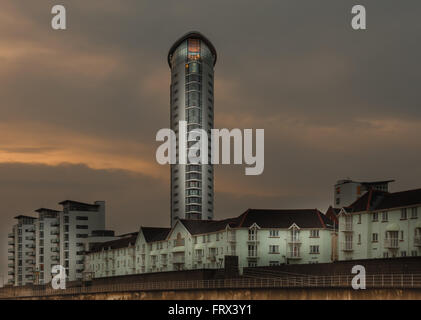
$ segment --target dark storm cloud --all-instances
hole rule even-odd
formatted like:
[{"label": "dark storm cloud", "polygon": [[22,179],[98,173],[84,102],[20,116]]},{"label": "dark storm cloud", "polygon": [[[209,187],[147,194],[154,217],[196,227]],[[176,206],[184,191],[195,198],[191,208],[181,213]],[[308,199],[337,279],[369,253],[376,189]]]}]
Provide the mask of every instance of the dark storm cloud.
[{"label": "dark storm cloud", "polygon": [[[166,60],[167,50],[178,37],[190,30],[199,30],[211,39],[219,53],[215,76],[215,128],[265,128],[265,172],[259,177],[244,176],[244,166],[216,166],[215,218],[222,218],[240,214],[248,207],[317,207],[324,210],[331,202],[332,186],[338,178],[372,179],[395,178],[394,190],[419,187],[421,134],[420,83],[421,30],[419,1],[357,1],[367,7],[367,31],[353,31],[350,26],[352,1],[309,1],[299,0],[277,1],[143,1],[83,0],[61,1],[68,10],[68,30],[61,32],[51,30],[51,8],[57,1],[3,1],[0,13],[0,200],[2,260],[6,255],[6,236],[17,213],[30,213],[39,206],[56,207],[58,201],[68,198],[83,201],[107,200],[107,226],[122,232],[133,231],[140,225],[167,225],[169,218],[168,169],[155,163],[156,131],[169,125],[169,70]],[[0,273],[7,272],[2,261]]]}]

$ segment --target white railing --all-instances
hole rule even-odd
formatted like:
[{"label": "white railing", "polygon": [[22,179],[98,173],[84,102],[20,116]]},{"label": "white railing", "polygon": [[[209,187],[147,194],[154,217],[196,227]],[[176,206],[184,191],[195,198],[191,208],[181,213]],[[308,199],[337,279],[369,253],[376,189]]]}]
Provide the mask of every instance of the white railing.
[{"label": "white railing", "polygon": [[185,256],[183,255],[184,256],[180,256],[174,255],[173,258],[173,263],[184,263],[185,261]]},{"label": "white railing", "polygon": [[421,235],[417,235],[416,237],[415,235],[414,242],[414,246],[421,246]]},{"label": "white railing", "polygon": [[395,249],[399,248],[399,242],[398,238],[388,238],[390,239],[385,239],[384,243],[384,247],[387,248]]},{"label": "white railing", "polygon": [[348,232],[352,232],[353,230],[353,226],[352,222],[342,222],[340,225],[340,227],[341,231]]},{"label": "white railing", "polygon": [[341,247],[342,251],[353,251],[353,242],[351,241],[344,241],[341,243]]},{"label": "white railing", "polygon": [[[63,290],[55,290],[50,287],[21,287],[12,287],[0,289],[0,299],[10,299],[22,297],[59,296],[115,292],[150,291],[183,290],[212,289],[231,288],[336,288],[342,288],[352,290],[352,280],[355,275],[339,275],[319,276],[303,275],[301,276],[290,276],[279,278],[241,278],[231,279],[197,280],[171,281],[147,282],[87,286],[81,287],[74,287]],[[366,289],[393,288],[398,288],[402,289],[413,288],[421,289],[421,274],[375,274],[373,275],[366,275]]]}]

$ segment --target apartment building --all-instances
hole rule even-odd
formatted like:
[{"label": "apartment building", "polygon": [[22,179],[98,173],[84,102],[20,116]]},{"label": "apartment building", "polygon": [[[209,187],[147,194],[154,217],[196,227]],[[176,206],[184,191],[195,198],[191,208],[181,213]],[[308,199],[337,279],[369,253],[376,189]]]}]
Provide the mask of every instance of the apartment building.
[{"label": "apartment building", "polygon": [[135,245],[137,237],[137,233],[133,233],[117,237],[118,239],[101,243],[91,246],[90,252],[86,254],[85,263],[85,271],[90,278],[93,274],[96,278],[103,277],[118,276],[131,274],[135,274]]},{"label": "apartment building", "polygon": [[342,208],[338,216],[339,222],[339,260],[343,260],[416,256],[421,256],[421,189],[411,190],[391,193],[372,189],[363,196],[349,206]]},{"label": "apartment building", "polygon": [[156,272],[223,267],[226,256],[238,256],[240,271],[245,267],[300,263],[315,263],[330,262],[332,258],[332,235],[333,229],[330,220],[316,209],[292,210],[262,210],[250,209],[241,215],[234,218],[216,221],[196,220],[180,220],[171,228],[154,228],[140,227],[135,244],[135,266],[130,273],[130,269],[120,270],[114,265],[115,273],[111,270],[106,268],[109,257],[115,258],[117,252],[125,255],[122,259],[127,261],[127,267],[132,260],[132,253],[133,245],[130,240],[130,246],[119,247],[125,243],[119,240],[105,244],[98,250],[88,253],[90,263],[89,268],[94,273],[93,277],[101,277],[107,274],[111,275]]},{"label": "apartment building", "polygon": [[105,201],[96,201],[92,204],[69,200],[66,200],[59,203],[63,207],[60,213],[60,265],[65,267],[69,281],[81,280],[83,276],[84,266],[84,261],[86,240],[94,230],[105,230]]},{"label": "apartment building", "polygon": [[9,263],[8,265],[9,269],[8,273],[9,277],[8,283],[17,286],[19,285],[34,284],[35,253],[35,228],[34,224],[36,218],[24,215],[20,215],[15,217],[18,223],[13,226],[13,231],[7,235],[10,239],[8,243],[10,247],[8,250],[9,255],[8,258]]},{"label": "apartment building", "polygon": [[50,283],[53,274],[51,273],[53,265],[59,264],[60,256],[59,236],[60,232],[59,227],[59,211],[46,208],[41,208],[34,211],[38,213],[38,218],[34,222],[36,243],[35,241],[36,252],[35,256],[36,260],[34,273],[35,283],[40,284]]},{"label": "apartment building", "polygon": [[65,266],[68,277],[67,281],[80,280],[83,276],[85,251],[102,242],[116,239],[113,231],[105,230],[105,201],[97,201],[93,204],[85,203],[70,200],[66,200],[59,203],[64,207],[62,211],[45,208],[41,208],[34,211],[39,215],[35,217],[22,215],[15,217],[18,222],[13,227],[13,231],[8,235],[10,248],[8,250],[9,284],[18,286],[28,284],[45,284],[50,282],[52,277],[52,266],[57,265]]}]

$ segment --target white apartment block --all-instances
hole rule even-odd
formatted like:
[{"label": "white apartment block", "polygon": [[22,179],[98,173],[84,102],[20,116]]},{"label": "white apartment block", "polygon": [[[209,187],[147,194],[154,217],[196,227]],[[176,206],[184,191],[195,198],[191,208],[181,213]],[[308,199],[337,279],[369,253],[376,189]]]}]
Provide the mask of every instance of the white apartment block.
[{"label": "white apartment block", "polygon": [[86,240],[93,231],[105,229],[105,201],[96,201],[92,204],[84,203],[70,200],[66,200],[59,203],[63,208],[59,215],[60,221],[60,233],[59,237],[60,245],[60,265],[65,267],[69,281],[82,280],[84,268],[84,261]]},{"label": "white apartment block", "polygon": [[359,199],[349,206],[342,208],[338,217],[339,221],[339,260],[365,259],[380,258],[388,258],[412,256],[421,256],[421,189],[407,191],[391,193],[375,190],[371,190]]},{"label": "white apartment block", "polygon": [[9,234],[9,269],[8,273],[10,277],[8,283],[17,286],[28,284],[45,284],[50,282],[52,277],[51,271],[54,265],[61,265],[65,267],[68,276],[67,281],[81,280],[83,275],[85,251],[99,243],[116,239],[112,231],[104,230],[105,224],[105,201],[97,201],[91,204],[67,200],[59,203],[64,207],[62,211],[44,208],[37,209],[38,218],[20,215],[15,218],[19,221],[13,228],[13,232]]},{"label": "white apartment block", "polygon": [[[155,272],[213,268],[223,268],[225,256],[238,256],[240,271],[245,267],[277,265],[286,263],[290,264],[301,263],[317,263],[330,262],[332,258],[332,235],[333,231],[330,220],[317,210],[313,209],[305,210],[261,210],[249,209],[243,214],[235,218],[217,221],[195,220],[178,220],[173,228],[153,228],[141,227],[134,246],[131,238],[128,246],[120,247],[123,242],[119,240],[102,244],[87,255],[87,259],[90,263],[87,270],[93,273],[93,277],[103,277],[108,275],[137,274]],[[117,257],[126,263],[121,266],[116,265]],[[134,266],[132,269],[133,253],[134,248]]]},{"label": "white apartment block", "polygon": [[8,274],[10,277],[7,283],[19,286],[34,283],[35,253],[35,228],[34,224],[36,218],[24,215],[20,215],[15,217],[17,220],[17,224],[13,226],[13,232],[8,234],[10,247],[7,252],[12,254],[8,256],[9,266],[8,264],[9,269]]}]

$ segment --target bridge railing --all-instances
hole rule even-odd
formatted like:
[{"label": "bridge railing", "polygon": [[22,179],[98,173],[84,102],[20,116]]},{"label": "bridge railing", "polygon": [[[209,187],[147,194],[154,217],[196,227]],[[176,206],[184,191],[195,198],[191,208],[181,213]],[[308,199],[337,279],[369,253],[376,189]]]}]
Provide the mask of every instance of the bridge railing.
[{"label": "bridge railing", "polygon": [[[246,278],[203,280],[165,281],[111,284],[77,287],[73,287],[62,290],[42,287],[25,288],[13,287],[0,289],[0,299],[8,299],[30,297],[42,297],[68,295],[73,295],[122,292],[145,291],[190,290],[211,289],[240,289],[263,288],[352,288],[352,280],[355,275],[338,275],[320,276],[302,275],[300,276],[288,276],[264,278]],[[421,288],[421,274],[374,274],[370,275],[366,275],[366,288],[399,288],[403,289],[410,288]]]}]

